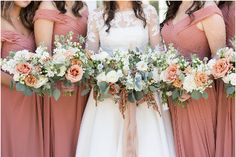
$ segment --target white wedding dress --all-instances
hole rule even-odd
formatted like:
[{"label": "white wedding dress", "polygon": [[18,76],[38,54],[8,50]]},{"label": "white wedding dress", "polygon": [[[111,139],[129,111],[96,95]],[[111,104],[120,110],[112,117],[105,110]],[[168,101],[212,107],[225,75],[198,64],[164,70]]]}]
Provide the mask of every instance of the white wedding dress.
[{"label": "white wedding dress", "polygon": [[[106,32],[107,27],[104,23],[103,16],[103,9],[98,9],[89,14],[88,31],[88,39],[86,47],[96,53],[101,48],[112,55],[112,51],[116,49],[124,50],[137,48],[144,49],[149,43],[154,47],[160,42],[158,19],[156,11],[151,5],[144,5],[143,9],[147,23],[145,28],[142,20],[136,18],[133,10],[121,11],[117,11],[114,18],[111,22],[111,27],[109,33]],[[124,127],[124,120],[119,110],[119,106],[111,99],[106,99],[102,102],[99,102],[96,107],[93,97],[93,92],[91,92],[85,111],[82,122],[77,147],[76,157],[128,157],[122,155],[122,150]],[[156,97],[161,111],[161,115],[157,112],[150,108],[145,103],[138,106],[136,110],[137,133],[138,141],[138,153],[137,157],[175,157],[174,146],[169,110],[163,110],[163,108],[156,93]]]}]

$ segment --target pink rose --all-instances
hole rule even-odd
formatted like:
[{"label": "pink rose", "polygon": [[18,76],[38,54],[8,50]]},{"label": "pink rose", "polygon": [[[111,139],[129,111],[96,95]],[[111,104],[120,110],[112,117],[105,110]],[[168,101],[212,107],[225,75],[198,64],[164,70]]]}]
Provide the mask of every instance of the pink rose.
[{"label": "pink rose", "polygon": [[81,80],[84,72],[81,66],[77,65],[73,65],[67,70],[66,79],[72,82],[73,83],[77,82]]},{"label": "pink rose", "polygon": [[17,63],[16,70],[21,74],[29,74],[31,72],[32,68],[30,64],[28,63],[19,63],[18,65]]},{"label": "pink rose", "polygon": [[197,72],[194,79],[197,86],[200,87],[207,83],[208,81],[208,77],[206,73],[202,72]]},{"label": "pink rose", "polygon": [[212,74],[216,79],[225,76],[225,74],[232,68],[232,64],[231,66],[229,59],[225,58],[223,58],[218,60],[217,60],[215,64],[213,65]]},{"label": "pink rose", "polygon": [[167,81],[173,82],[174,81],[177,79],[178,65],[177,64],[173,64],[169,66],[166,70],[166,77]]}]

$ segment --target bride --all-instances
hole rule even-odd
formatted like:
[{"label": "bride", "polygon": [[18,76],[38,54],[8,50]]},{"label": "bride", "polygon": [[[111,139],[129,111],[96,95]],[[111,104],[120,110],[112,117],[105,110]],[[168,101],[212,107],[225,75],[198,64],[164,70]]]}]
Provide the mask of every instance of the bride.
[{"label": "bride", "polygon": [[[135,113],[128,113],[129,117],[123,118],[119,110],[119,106],[113,100],[108,98],[101,102],[100,101],[96,107],[93,97],[93,92],[91,92],[83,118],[77,147],[76,157],[175,157],[171,124],[168,110],[163,111],[158,97],[156,94],[156,100],[161,111],[161,115],[156,111],[149,107],[146,103],[136,106],[134,104],[130,105],[134,108]],[[113,50],[117,49],[124,50],[138,48],[142,50],[149,44],[153,47],[157,46],[161,40],[160,38],[159,31],[158,19],[156,11],[151,5],[145,5],[138,1],[104,1],[104,7],[94,11],[89,15],[88,28],[88,36],[86,48],[96,53],[101,48],[112,55]]]}]

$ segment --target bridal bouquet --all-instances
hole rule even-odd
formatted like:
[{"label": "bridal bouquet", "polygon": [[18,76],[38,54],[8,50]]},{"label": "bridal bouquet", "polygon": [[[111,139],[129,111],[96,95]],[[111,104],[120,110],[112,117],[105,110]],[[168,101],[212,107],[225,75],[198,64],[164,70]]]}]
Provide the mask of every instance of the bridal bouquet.
[{"label": "bridal bouquet", "polygon": [[150,107],[151,105],[155,110],[157,106],[154,97],[153,93],[156,92],[159,86],[159,81],[153,63],[152,57],[155,55],[151,49],[147,49],[146,51],[142,52],[138,50],[120,51],[121,50],[114,51],[112,55],[111,55],[104,51],[100,50],[100,52],[91,56],[94,66],[94,72],[93,76],[94,80],[94,95],[96,100],[102,101],[104,98],[109,97],[113,98],[120,105],[120,109],[123,114],[126,107],[127,102],[136,103],[140,103],[146,101]]},{"label": "bridal bouquet", "polygon": [[214,58],[209,61],[208,65],[210,66],[211,72],[215,79],[222,79],[225,84],[226,90],[227,95],[233,95],[235,94],[236,78],[235,68],[236,56],[236,52],[232,49],[227,47],[218,50]]},{"label": "bridal bouquet", "polygon": [[213,82],[210,78],[210,71],[208,66],[206,60],[202,61],[195,56],[192,56],[191,62],[187,61],[183,56],[179,55],[179,53],[171,44],[166,53],[159,56],[159,58],[154,62],[157,68],[160,76],[161,85],[159,89],[162,93],[163,102],[167,102],[168,97],[171,96],[172,100],[180,104],[184,104],[189,98],[198,99],[202,97],[207,98],[208,96],[206,92],[205,93],[206,88],[211,87],[211,83]]},{"label": "bridal bouquet", "polygon": [[45,51],[44,47],[39,47],[36,51],[36,53],[29,52],[28,50],[24,50],[15,52],[11,52],[9,56],[5,59],[1,59],[1,69],[6,72],[13,76],[13,80],[11,82],[11,88],[16,87],[16,90],[23,92],[26,95],[32,95],[33,92],[38,93],[36,94],[42,95],[50,92],[51,88],[48,77],[47,76],[47,72],[44,68],[44,64],[45,64],[50,60],[49,53]]}]

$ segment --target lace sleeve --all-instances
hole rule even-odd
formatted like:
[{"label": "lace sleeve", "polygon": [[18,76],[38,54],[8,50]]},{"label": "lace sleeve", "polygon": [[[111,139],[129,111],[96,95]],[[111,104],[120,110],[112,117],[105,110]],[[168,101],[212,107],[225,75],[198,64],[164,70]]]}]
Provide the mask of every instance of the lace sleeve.
[{"label": "lace sleeve", "polygon": [[154,48],[158,47],[162,45],[160,34],[160,29],[159,25],[158,16],[156,10],[153,6],[149,5],[148,7],[147,5],[147,19],[148,27],[149,37],[150,45]]},{"label": "lace sleeve", "polygon": [[86,49],[87,49],[93,52],[94,53],[96,53],[99,49],[99,33],[97,24],[98,18],[99,18],[97,13],[95,12],[97,11],[93,11],[90,15],[89,13],[88,21],[88,25],[87,27],[88,29],[87,34]]}]

